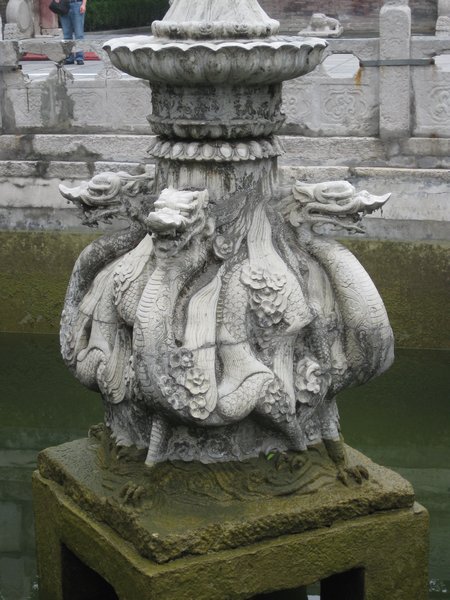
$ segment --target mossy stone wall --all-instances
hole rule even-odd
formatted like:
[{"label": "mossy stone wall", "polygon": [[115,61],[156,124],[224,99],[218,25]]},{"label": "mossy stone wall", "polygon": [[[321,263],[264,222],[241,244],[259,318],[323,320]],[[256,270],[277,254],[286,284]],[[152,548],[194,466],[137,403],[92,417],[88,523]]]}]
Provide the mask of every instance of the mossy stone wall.
[{"label": "mossy stone wall", "polygon": [[[373,241],[351,239],[343,241],[358,258],[372,277],[384,300],[392,323],[398,346],[416,348],[450,348],[450,318],[447,308],[450,288],[449,275],[449,257],[450,243]],[[77,257],[83,248],[95,238],[96,234],[85,234],[50,232],[1,232],[0,237],[0,331],[9,332],[57,333],[64,297],[71,271]]]},{"label": "mossy stone wall", "polygon": [[59,322],[68,281],[75,261],[82,249],[94,239],[97,235],[47,232],[1,232],[0,237],[0,331],[7,332],[38,333],[57,333],[59,329]]}]

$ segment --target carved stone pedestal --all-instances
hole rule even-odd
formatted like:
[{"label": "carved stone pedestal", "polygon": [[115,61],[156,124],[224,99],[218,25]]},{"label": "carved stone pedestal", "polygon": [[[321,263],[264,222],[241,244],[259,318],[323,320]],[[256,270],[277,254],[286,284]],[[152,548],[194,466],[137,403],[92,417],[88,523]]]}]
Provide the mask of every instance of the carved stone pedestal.
[{"label": "carved stone pedestal", "polygon": [[[411,486],[398,475],[373,463],[356,451],[347,448],[350,466],[357,464],[367,469],[369,479],[360,482],[350,479],[346,484],[329,480],[325,456],[320,448],[310,449],[301,470],[287,457],[261,458],[234,465],[165,463],[154,468],[146,483],[135,471],[136,463],[108,456],[98,439],[77,441],[44,451],[40,457],[39,471],[34,475],[34,498],[41,599],[46,600],[87,600],[95,598],[129,600],[226,600],[258,598],[260,594],[271,593],[273,598],[305,600],[307,585],[321,581],[321,600],[426,600],[427,594],[428,514],[415,502]],[[309,487],[309,493],[294,490],[300,471],[303,484]],[[322,480],[321,493],[313,493],[318,478]],[[304,474],[307,469],[310,474],[307,482]]]},{"label": "carved stone pedestal", "polygon": [[[35,501],[42,598],[46,600],[109,600],[226,600],[253,598],[267,593],[304,600],[309,584],[321,581],[321,600],[426,600],[427,512],[414,506],[414,491],[406,481],[343,445],[335,396],[345,388],[365,383],[388,369],[393,360],[393,334],[383,302],[368,274],[348,249],[323,234],[335,229],[362,233],[361,218],[383,207],[390,195],[374,196],[344,181],[309,183],[297,181],[287,190],[278,186],[277,159],[282,150],[274,135],[282,123],[282,82],[310,73],[319,63],[327,43],[320,39],[277,36],[279,24],[267,16],[255,0],[173,0],[165,18],[152,24],[153,35],[110,40],[104,46],[115,68],[150,82],[152,93],[151,123],[157,137],[149,151],[156,161],[154,180],[147,174],[101,173],[76,188],[59,187],[63,196],[80,208],[85,225],[122,219],[125,228],[90,243],[76,262],[66,295],[60,334],[62,356],[68,368],[84,386],[100,393],[105,409],[105,425],[91,428],[91,437],[43,452],[35,482]],[[403,25],[411,18],[406,6],[394,10]]]}]

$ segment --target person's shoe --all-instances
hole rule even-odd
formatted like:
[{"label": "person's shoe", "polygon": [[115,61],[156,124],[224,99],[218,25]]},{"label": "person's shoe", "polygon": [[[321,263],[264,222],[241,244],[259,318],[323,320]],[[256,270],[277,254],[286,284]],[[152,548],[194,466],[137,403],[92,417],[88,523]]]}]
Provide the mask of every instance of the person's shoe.
[{"label": "person's shoe", "polygon": [[75,61],[74,60],[73,58],[67,58],[65,59],[63,64],[66,65],[73,65]]},{"label": "person's shoe", "polygon": [[84,60],[82,59],[77,59],[76,62],[77,65],[84,65]]}]

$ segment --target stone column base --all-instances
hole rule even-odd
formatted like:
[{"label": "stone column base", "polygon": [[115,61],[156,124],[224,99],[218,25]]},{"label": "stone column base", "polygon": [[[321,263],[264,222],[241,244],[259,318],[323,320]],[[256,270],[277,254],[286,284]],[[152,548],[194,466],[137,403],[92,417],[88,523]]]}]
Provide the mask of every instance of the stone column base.
[{"label": "stone column base", "polygon": [[[399,486],[400,477],[375,465],[368,470],[377,478],[369,490],[378,489],[378,506],[398,505],[397,509],[381,509],[364,516],[363,500],[364,483],[355,495],[353,505],[329,490],[264,500],[242,500],[239,510],[233,501],[220,505],[197,507],[179,501],[167,510],[166,500],[153,496],[153,511],[143,510],[126,501],[134,492],[131,481],[123,494],[123,506],[113,502],[109,491],[115,487],[118,479],[131,473],[125,463],[120,474],[111,472],[106,486],[101,464],[80,463],[80,454],[70,457],[70,451],[81,447],[65,445],[40,455],[40,472],[34,473],[33,484],[40,595],[42,600],[85,600],[92,597],[107,600],[232,600],[257,598],[259,594],[274,592],[273,598],[305,600],[307,585],[321,581],[321,600],[427,600],[428,513],[417,503],[401,508],[406,487]],[[140,534],[132,543],[118,533],[121,527]],[[142,553],[145,548],[153,548],[156,559],[146,558]],[[113,526],[106,525],[102,516],[101,504]],[[383,476],[390,481],[385,487],[379,483]],[[193,479],[192,486],[196,488],[202,483]],[[57,464],[58,459],[67,464],[63,467]],[[69,464],[78,465],[72,473]],[[177,469],[175,462],[169,469]]]},{"label": "stone column base", "polygon": [[41,36],[46,37],[44,36],[58,37],[62,37],[62,29],[60,28],[42,28],[41,31]]}]

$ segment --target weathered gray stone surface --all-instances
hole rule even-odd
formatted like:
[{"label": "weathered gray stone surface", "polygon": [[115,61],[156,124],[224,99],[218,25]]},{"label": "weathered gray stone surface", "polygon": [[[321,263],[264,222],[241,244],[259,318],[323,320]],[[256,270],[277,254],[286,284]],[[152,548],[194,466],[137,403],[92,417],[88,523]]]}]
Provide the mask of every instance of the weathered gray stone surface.
[{"label": "weathered gray stone surface", "polygon": [[[413,168],[434,168],[441,169],[450,168],[450,139],[424,138],[411,138],[404,140],[383,141],[375,137],[312,137],[283,135],[279,138],[284,149],[284,153],[280,158],[280,165],[334,166],[387,166]],[[0,160],[10,164],[26,162],[44,163],[40,168],[47,170],[46,162],[60,162],[64,161],[76,163],[107,162],[144,162],[149,159],[148,148],[154,143],[155,137],[150,135],[100,134],[93,135],[41,134],[33,135],[0,135]]]},{"label": "weathered gray stone surface", "polygon": [[[400,142],[383,142],[375,138],[308,138],[296,136],[282,136],[285,153],[280,159],[282,181],[285,185],[294,178],[318,181],[350,178],[357,187],[383,191],[383,184],[396,191],[382,215],[368,218],[368,235],[385,239],[445,239],[448,235],[450,216],[450,195],[448,191],[448,170],[450,166],[450,140],[429,138],[414,138]],[[75,209],[60,198],[57,187],[60,180],[69,187],[106,170],[140,173],[148,159],[147,149],[154,140],[153,136],[99,135],[92,136],[74,135],[39,135],[35,136],[0,136],[0,157],[17,159],[0,161],[0,182],[3,194],[0,209],[2,229],[60,229],[74,231],[84,230],[77,218]],[[394,217],[392,211],[402,206],[401,220]],[[17,160],[28,155],[39,160]]]},{"label": "weathered gray stone surface", "polygon": [[278,187],[277,159],[283,152],[273,133],[283,124],[281,82],[310,73],[319,63],[326,44],[318,38],[275,37],[278,24],[267,17],[255,0],[226,4],[213,0],[199,0],[194,6],[183,0],[174,0],[165,18],[152,26],[154,36],[112,39],[104,45],[114,66],[129,74],[149,81],[152,88],[152,127],[158,135],[149,151],[156,161],[155,174],[101,173],[73,188],[60,184],[61,194],[81,210],[83,223],[93,225],[119,218],[129,222],[127,228],[96,240],[81,253],[71,276],[62,315],[60,335],[62,358],[78,380],[104,398],[107,452],[138,452],[149,467],[168,460],[199,461],[204,464],[246,460],[272,451],[301,453],[322,442],[341,482],[351,477],[360,482],[368,475],[365,467],[349,465],[342,443],[335,394],[351,385],[362,384],[386,370],[393,361],[393,336],[384,305],[369,275],[345,247],[323,236],[324,228],[363,233],[361,219],[383,207],[391,194],[374,195],[343,180],[311,183],[295,180],[287,191]]},{"label": "weathered gray stone surface", "polygon": [[378,69],[366,69],[358,73],[356,81],[353,75],[341,77],[333,77],[333,72],[328,72],[322,63],[312,74],[288,82],[284,85],[283,100],[283,108],[286,115],[286,119],[282,133],[312,136],[366,136],[377,135],[379,130],[379,99],[377,94],[379,77]]},{"label": "weathered gray stone surface", "polygon": [[[432,65],[408,67],[365,67],[342,73],[334,62],[330,69],[323,65],[301,79],[295,78],[285,83],[283,95],[283,111],[287,114],[283,132],[297,135],[320,136],[356,136],[379,135],[381,119],[389,118],[394,124],[394,131],[403,118],[402,135],[449,136],[445,121],[447,106],[445,91],[448,85],[448,71]],[[131,78],[117,70],[97,42],[91,40],[84,43],[85,50],[94,50],[103,58],[103,67],[97,74],[86,77],[77,72],[75,79],[70,69],[51,67],[46,77],[28,77],[16,68],[23,52],[47,53],[57,64],[70,50],[73,43],[41,39],[0,43],[0,63],[11,68],[2,72],[2,102],[0,106],[3,131],[12,133],[81,131],[90,132],[108,131],[150,133],[151,128],[145,117],[151,113],[151,93],[148,85]],[[353,55],[362,61],[379,59],[380,51],[382,58],[399,58],[397,50],[392,54],[389,37],[380,44],[379,38],[329,40],[329,53],[342,55],[342,61],[348,60],[345,55]],[[450,52],[449,40],[426,36],[411,38],[410,53],[405,51],[402,58],[431,58],[436,54]],[[406,106],[392,100],[403,87],[398,85],[409,69],[411,70],[412,84],[409,88],[411,111],[407,113]],[[161,116],[151,115],[154,131],[169,126],[161,122]],[[126,98],[132,98],[132,111]],[[380,72],[384,78],[380,89]],[[83,101],[90,108],[83,110]],[[396,71],[400,73],[400,80],[395,75]],[[428,89],[434,92],[429,98]],[[390,11],[396,7],[386,6]]]},{"label": "weathered gray stone surface", "polygon": [[429,68],[419,68],[414,70],[412,81],[413,88],[416,101],[416,108],[414,130],[414,134],[418,136],[435,137],[450,137],[450,70],[442,70],[436,66]]},{"label": "weathered gray stone surface", "polygon": [[[380,136],[385,139],[400,138],[409,136],[411,124],[410,68],[406,66],[398,67],[382,67],[380,71]],[[411,11],[405,0],[389,0],[382,8],[380,12],[380,60],[401,59],[408,59],[410,55],[411,33]]]},{"label": "weathered gray stone surface", "polygon": [[[80,440],[45,450],[39,457],[39,473],[47,480],[57,481],[64,492],[92,516],[107,524],[144,556],[159,564],[188,555],[205,555],[226,549],[241,548],[265,539],[281,539],[286,535],[332,526],[338,522],[352,520],[380,511],[387,512],[412,507],[415,495],[410,484],[395,473],[377,465],[355,450],[347,447],[350,465],[363,465],[370,474],[370,479],[359,484],[351,481],[347,487],[333,477],[333,464],[320,463],[313,455],[327,454],[323,447],[311,452],[309,470],[306,475],[301,469],[291,471],[262,459],[239,465],[216,465],[168,463],[159,465],[149,474],[144,465],[128,464],[128,473],[121,473],[120,461],[103,455],[101,445],[93,438]],[[131,479],[141,494],[121,494]],[[270,474],[265,484],[255,487],[255,477]],[[320,493],[301,493],[306,484],[312,492],[321,487]],[[113,485],[109,468],[115,473]]]}]

